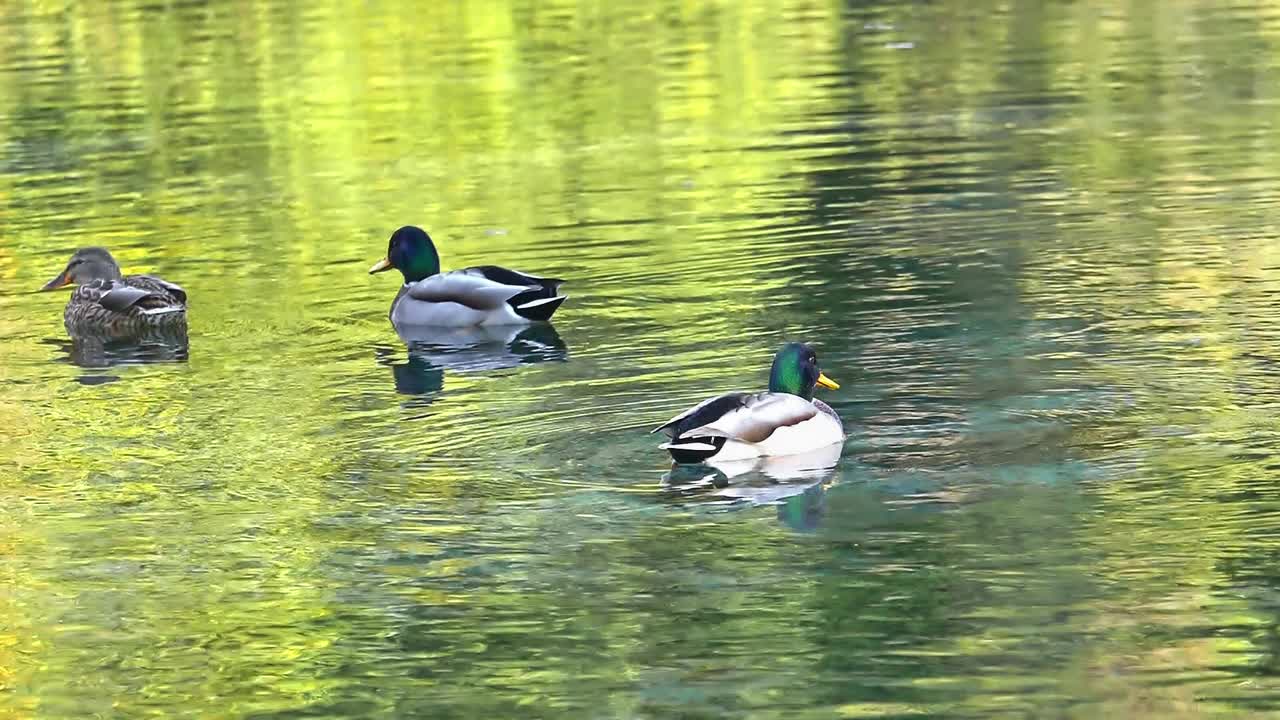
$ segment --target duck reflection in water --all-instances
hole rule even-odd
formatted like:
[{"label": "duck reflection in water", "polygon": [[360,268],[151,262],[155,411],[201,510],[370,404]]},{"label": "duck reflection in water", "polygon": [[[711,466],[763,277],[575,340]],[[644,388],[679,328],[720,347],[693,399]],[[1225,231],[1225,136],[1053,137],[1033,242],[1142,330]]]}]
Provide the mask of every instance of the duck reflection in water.
[{"label": "duck reflection in water", "polygon": [[[62,360],[83,368],[96,369],[133,365],[187,362],[189,355],[189,344],[186,325],[164,328],[150,328],[127,333],[79,329],[69,334],[69,338],[52,340],[66,355]],[[91,384],[95,383],[93,378],[85,378]]]},{"label": "duck reflection in water", "polygon": [[673,465],[671,470],[663,476],[663,487],[668,498],[679,498],[687,501],[732,503],[733,507],[757,507],[763,505],[776,505],[779,521],[795,530],[810,531],[820,525],[827,486],[834,476],[843,448],[842,442],[800,454],[727,461],[708,460],[698,465]]},{"label": "duck reflection in water", "polygon": [[395,331],[406,344],[408,358],[403,362],[393,362],[390,348],[377,348],[378,363],[391,366],[397,392],[408,395],[432,395],[442,390],[445,370],[460,373],[491,371],[536,363],[567,360],[567,349],[554,327],[548,324],[525,326],[483,326],[460,328],[398,325]]}]

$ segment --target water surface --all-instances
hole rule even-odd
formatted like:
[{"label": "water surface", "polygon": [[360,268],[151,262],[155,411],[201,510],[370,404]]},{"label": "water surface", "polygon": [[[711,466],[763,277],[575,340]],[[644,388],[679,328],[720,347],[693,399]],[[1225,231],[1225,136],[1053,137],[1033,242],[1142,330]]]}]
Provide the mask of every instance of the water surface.
[{"label": "water surface", "polygon": [[[1276,491],[1280,356],[1280,206],[1280,6],[1269,2],[807,2],[678,3],[146,2],[70,5],[18,0],[0,14],[0,718],[162,717],[735,718],[926,717],[1252,717],[1280,710],[1280,492]],[[709,393],[763,387],[772,350],[786,339],[810,339],[841,390],[824,394],[851,430],[838,466],[820,474],[672,475],[648,430]],[[400,338],[385,320],[396,280],[365,274],[398,224],[427,226],[449,268],[491,262],[570,279],[554,328],[462,339]],[[128,271],[155,272],[182,284],[191,295],[189,338],[137,348],[75,345],[64,336],[61,295],[32,293],[84,244],[108,245]]]}]

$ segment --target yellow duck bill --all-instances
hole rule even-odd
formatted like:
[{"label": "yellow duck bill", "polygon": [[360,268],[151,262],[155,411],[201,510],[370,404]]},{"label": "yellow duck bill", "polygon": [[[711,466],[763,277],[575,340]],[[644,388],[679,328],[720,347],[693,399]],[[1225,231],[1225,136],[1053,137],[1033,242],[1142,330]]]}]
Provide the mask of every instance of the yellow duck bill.
[{"label": "yellow duck bill", "polygon": [[373,265],[369,270],[369,274],[376,274],[391,269],[392,265],[389,258],[383,258]]},{"label": "yellow duck bill", "polygon": [[816,384],[822,387],[833,390],[839,389],[840,385],[836,382],[828,377],[823,373],[820,372],[819,376],[816,382]]}]

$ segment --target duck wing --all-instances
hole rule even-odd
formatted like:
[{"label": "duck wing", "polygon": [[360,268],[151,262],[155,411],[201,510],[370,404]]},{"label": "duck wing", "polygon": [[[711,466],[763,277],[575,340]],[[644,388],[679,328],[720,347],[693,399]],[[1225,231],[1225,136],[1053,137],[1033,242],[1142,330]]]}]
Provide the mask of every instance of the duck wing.
[{"label": "duck wing", "polygon": [[498,266],[487,265],[465,268],[464,272],[480,276],[492,281],[510,285],[520,285],[528,289],[508,299],[508,303],[516,314],[529,320],[540,321],[548,321],[556,310],[568,297],[559,293],[559,286],[565,281],[558,278],[545,278]]},{"label": "duck wing", "polygon": [[187,292],[180,286],[157,276],[147,275],[133,275],[124,279],[129,285],[168,295],[176,302],[185,305],[187,301]]},{"label": "duck wing", "polygon": [[447,302],[458,303],[474,310],[487,311],[500,309],[512,298],[537,287],[517,283],[509,284],[474,273],[469,269],[433,275],[406,286],[406,295],[415,300],[438,303]]},{"label": "duck wing", "polygon": [[457,271],[482,277],[492,281],[508,285],[515,285],[529,287],[539,287],[553,295],[558,291],[559,285],[565,283],[563,279],[542,277],[498,266],[486,265],[471,267]]},{"label": "duck wing", "polygon": [[558,286],[565,281],[557,278],[543,278],[496,266],[477,266],[431,276],[409,286],[407,294],[414,299],[429,302],[455,302],[478,311],[492,311],[501,309],[504,304],[509,305],[514,313],[529,320],[547,321],[567,296],[557,295]]},{"label": "duck wing", "polygon": [[708,399],[679,414],[653,430],[650,433],[664,432],[673,439],[682,436],[689,430],[707,425],[743,407],[750,394],[741,392],[730,392]]},{"label": "duck wing", "polygon": [[753,394],[730,393],[710,399],[677,416],[653,431],[665,431],[674,439],[682,437],[721,437],[751,443],[759,443],[771,436],[775,430],[799,424],[816,416],[819,411],[811,402],[798,396],[785,393],[762,392]]},{"label": "duck wing", "polygon": [[136,310],[145,314],[160,314],[185,310],[186,293],[180,286],[153,276],[137,275],[114,280],[98,280],[80,287],[82,298],[95,303],[112,312],[125,313]]}]

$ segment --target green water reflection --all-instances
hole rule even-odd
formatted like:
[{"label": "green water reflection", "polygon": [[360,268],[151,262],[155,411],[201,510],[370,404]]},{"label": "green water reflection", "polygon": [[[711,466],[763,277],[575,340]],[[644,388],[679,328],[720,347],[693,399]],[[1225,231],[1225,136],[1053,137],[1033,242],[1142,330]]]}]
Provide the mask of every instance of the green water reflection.
[{"label": "green water reflection", "polygon": [[[0,718],[163,717],[1216,717],[1280,712],[1280,497],[1275,488],[1280,366],[1280,191],[1280,6],[1273,2],[724,2],[124,2],[73,4],[14,0],[0,13]],[[811,339],[842,390],[826,395],[852,433],[834,472],[780,483],[765,473],[672,479],[649,429],[710,392],[761,387],[774,348],[785,338]],[[453,342],[397,336],[385,319],[395,284],[364,273],[399,224],[428,227],[448,268],[491,262],[570,279],[554,330]],[[180,281],[191,295],[189,337],[136,349],[72,344],[61,329],[61,295],[33,293],[80,244],[108,245],[124,267]]]}]

